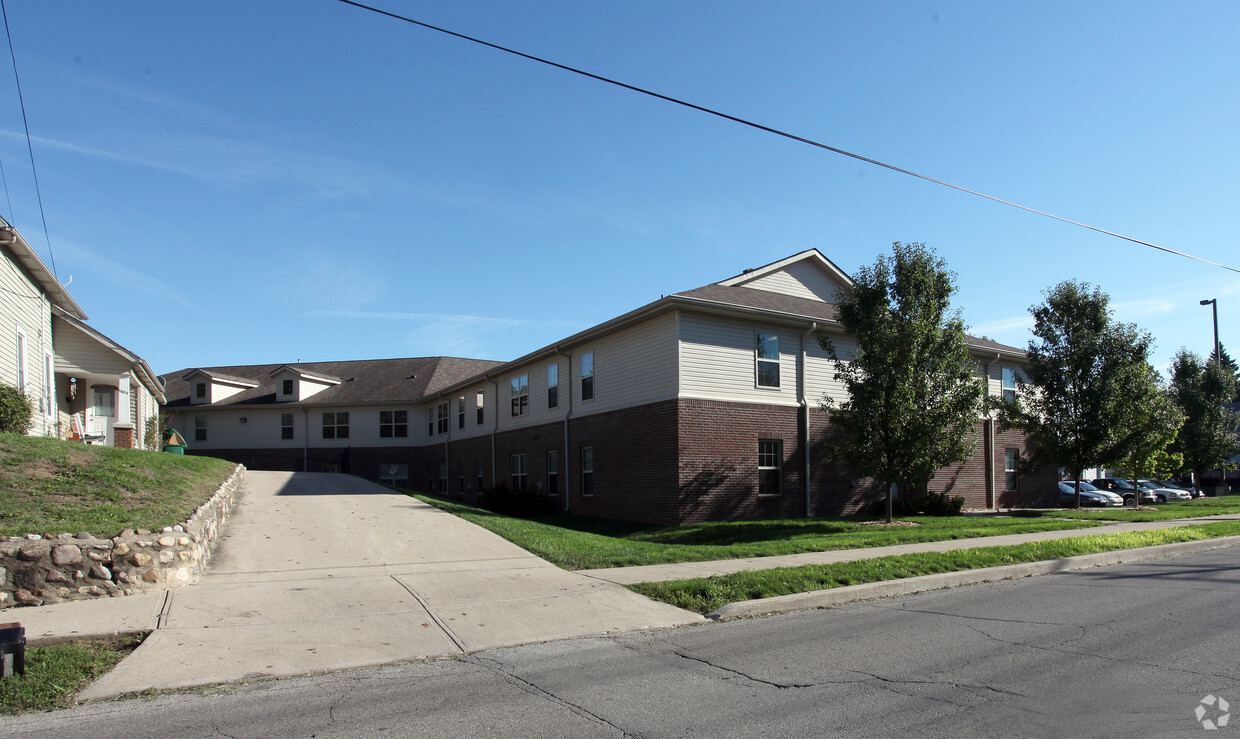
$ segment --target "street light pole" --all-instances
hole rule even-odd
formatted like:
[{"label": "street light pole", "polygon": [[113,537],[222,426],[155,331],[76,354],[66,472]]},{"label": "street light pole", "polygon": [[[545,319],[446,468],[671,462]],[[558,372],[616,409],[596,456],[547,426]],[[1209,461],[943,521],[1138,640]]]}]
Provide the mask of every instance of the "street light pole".
[{"label": "street light pole", "polygon": [[[1221,369],[1222,358],[1218,335],[1217,304],[1217,299],[1199,300],[1200,305],[1212,305],[1214,337],[1214,361],[1219,364]],[[1220,468],[1222,486],[1224,495],[1228,493],[1226,474],[1226,466],[1227,460],[1224,460]]]}]

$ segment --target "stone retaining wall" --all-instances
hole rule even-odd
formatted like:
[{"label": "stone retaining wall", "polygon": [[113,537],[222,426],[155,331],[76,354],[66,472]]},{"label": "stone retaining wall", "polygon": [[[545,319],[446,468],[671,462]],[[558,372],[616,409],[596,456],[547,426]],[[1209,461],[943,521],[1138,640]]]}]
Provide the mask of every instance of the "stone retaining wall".
[{"label": "stone retaining wall", "polygon": [[205,569],[246,469],[238,464],[232,474],[205,503],[186,522],[155,532],[128,529],[109,539],[97,538],[86,532],[50,536],[31,534],[21,537],[0,537],[0,607],[38,605],[100,597],[112,597],[172,588],[195,582]]}]

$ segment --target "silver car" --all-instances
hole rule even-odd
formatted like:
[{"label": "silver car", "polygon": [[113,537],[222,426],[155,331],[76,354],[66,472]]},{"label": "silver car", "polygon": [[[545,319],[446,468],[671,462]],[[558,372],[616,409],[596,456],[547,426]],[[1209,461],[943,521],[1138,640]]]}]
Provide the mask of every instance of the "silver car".
[{"label": "silver car", "polygon": [[1177,488],[1163,487],[1156,482],[1148,479],[1140,479],[1137,481],[1140,488],[1149,492],[1153,495],[1157,503],[1191,500],[1194,496],[1190,492]]},{"label": "silver car", "polygon": [[[1121,496],[1109,491],[1099,490],[1089,483],[1080,481],[1080,504],[1084,507],[1124,507],[1124,500]],[[1060,505],[1075,506],[1075,481],[1071,480],[1058,482]]]}]

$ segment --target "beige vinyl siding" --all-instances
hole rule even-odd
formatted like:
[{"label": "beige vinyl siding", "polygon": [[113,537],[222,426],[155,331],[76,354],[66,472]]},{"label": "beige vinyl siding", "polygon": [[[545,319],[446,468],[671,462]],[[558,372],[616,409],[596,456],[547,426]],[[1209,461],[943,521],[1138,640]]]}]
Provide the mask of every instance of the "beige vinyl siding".
[{"label": "beige vinyl siding", "polygon": [[56,334],[55,349],[56,371],[72,376],[91,375],[114,375],[118,376],[131,370],[131,365],[115,352],[99,343],[98,341],[58,318],[54,323]]},{"label": "beige vinyl siding", "polygon": [[835,303],[840,284],[816,264],[809,261],[801,261],[789,265],[781,269],[748,282],[742,283],[744,287]]},{"label": "beige vinyl siding", "polygon": [[[561,386],[559,413],[565,413],[568,405],[566,388],[571,379],[572,409],[575,417],[671,399],[677,397],[677,320],[675,314],[668,314],[642,323],[634,327],[572,350],[573,365],[570,374],[562,364],[559,381]],[[583,353],[594,352],[594,399],[583,402],[581,398],[581,360]],[[543,388],[543,403],[545,407],[545,371],[540,378]]]},{"label": "beige vinyl siding", "polygon": [[[807,357],[806,378],[806,392],[807,400],[811,406],[817,407],[824,397],[829,397],[838,404],[843,402],[848,397],[843,383],[834,379],[836,367],[825,350],[820,345],[816,337],[810,335],[806,340]],[[830,337],[841,359],[848,360],[855,356],[856,346],[855,339],[837,335]]]},{"label": "beige vinyl siding", "polygon": [[[797,384],[801,332],[756,321],[751,322],[685,313],[681,315],[680,328],[679,396],[686,398],[785,405],[798,405]],[[778,389],[758,387],[756,383],[755,348],[758,333],[779,336],[780,368],[780,385]]]},{"label": "beige vinyl siding", "polygon": [[[465,439],[488,435],[494,429],[497,409],[495,384],[487,382],[473,386],[412,410],[410,418],[411,427],[410,438],[415,440],[415,445],[421,445],[441,443],[445,440]],[[436,433],[433,437],[427,437],[427,411],[434,411],[437,404],[446,400],[449,404],[449,430],[447,434]],[[508,380],[512,375],[506,375],[504,379],[497,379],[500,383],[499,408],[501,424],[510,411],[510,397]],[[484,422],[480,426],[476,422],[476,396],[479,391],[484,392]],[[465,429],[458,428],[457,400],[460,396],[465,398]],[[535,408],[535,400],[531,386],[530,409]],[[545,388],[541,406],[545,407]],[[532,371],[530,381],[532,386],[534,378]],[[415,428],[414,414],[418,420]],[[545,386],[545,375],[542,382]]]}]

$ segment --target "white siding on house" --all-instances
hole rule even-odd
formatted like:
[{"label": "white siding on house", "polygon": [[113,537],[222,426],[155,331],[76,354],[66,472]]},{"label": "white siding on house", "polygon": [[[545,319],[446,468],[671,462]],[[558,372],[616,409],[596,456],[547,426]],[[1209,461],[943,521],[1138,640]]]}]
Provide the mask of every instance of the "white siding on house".
[{"label": "white siding on house", "polygon": [[56,367],[59,372],[73,376],[92,375],[119,375],[131,370],[131,363],[125,360],[115,352],[102,345],[92,337],[57,318],[54,325],[57,332],[55,344]]},{"label": "white siding on house", "polygon": [[[677,397],[677,320],[675,314],[668,314],[642,323],[634,327],[572,350],[573,365],[571,374],[562,366],[559,380],[561,384],[560,412],[567,410],[566,389],[571,375],[572,408],[574,417],[632,407]],[[581,356],[592,351],[594,364],[594,399],[582,402],[581,397]],[[545,407],[545,371],[540,379],[543,384],[543,403]]]},{"label": "white siding on house", "polygon": [[[802,332],[777,325],[685,313],[680,318],[679,397],[687,398],[780,405],[798,405],[797,380]],[[780,388],[758,387],[756,375],[756,347],[758,334],[776,335],[779,339],[780,367]]]},{"label": "white siding on house", "polygon": [[806,260],[797,262],[748,282],[742,282],[739,286],[832,303],[836,303],[836,296],[841,284],[813,261]]},{"label": "white siding on house", "polygon": [[[830,397],[837,405],[847,399],[847,393],[842,383],[834,379],[836,367],[820,344],[815,336],[811,336],[806,339],[807,358],[806,378],[806,397],[811,406],[818,406],[825,396]],[[838,334],[830,337],[840,358],[847,361],[855,357],[856,341]]]},{"label": "white siding on house", "polygon": [[239,387],[218,382],[211,382],[209,390],[208,389],[210,402],[217,403],[242,392],[247,388]]},{"label": "white siding on house", "polygon": [[12,259],[6,251],[5,258],[0,261],[0,334],[0,381],[13,386],[18,384],[18,331],[25,333],[26,367],[26,393],[34,406],[30,435],[55,435],[55,426],[46,413],[47,400],[55,394],[46,388],[42,365],[45,352],[52,350],[51,329],[51,306],[42,291]]}]

